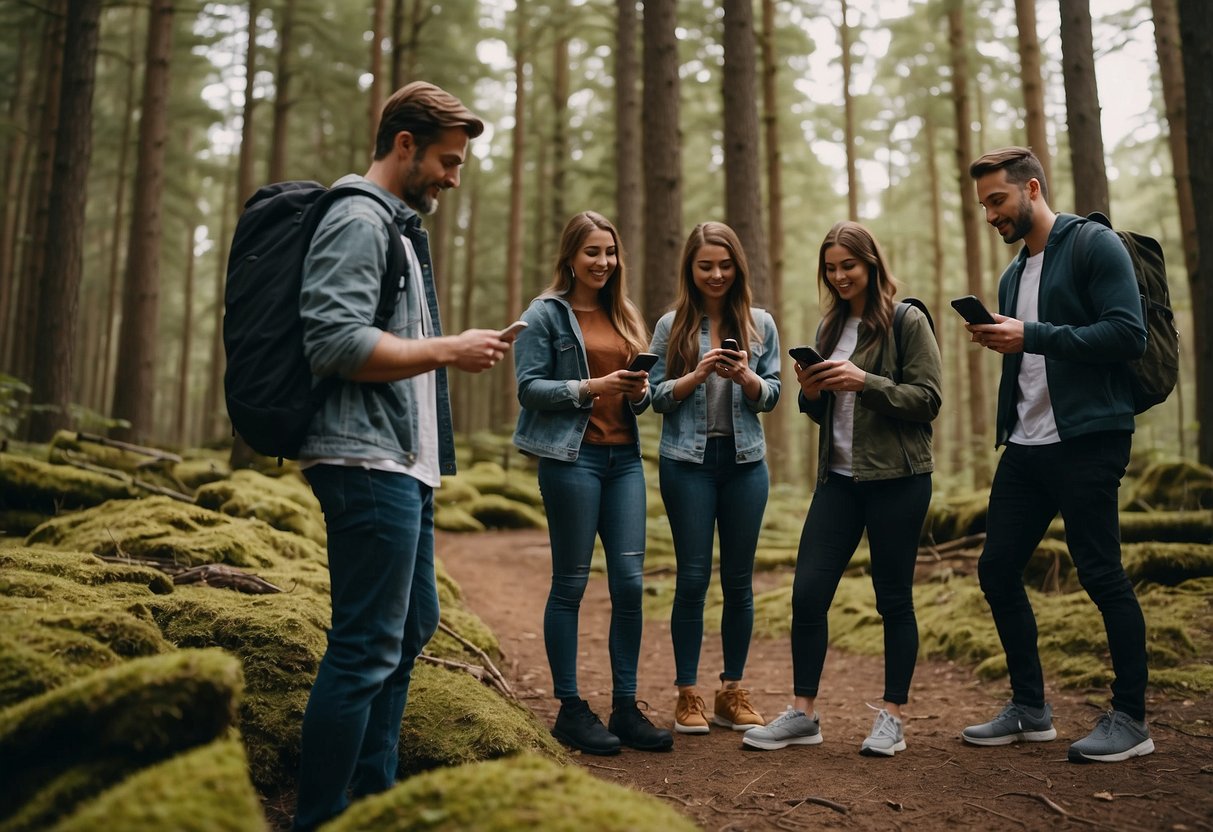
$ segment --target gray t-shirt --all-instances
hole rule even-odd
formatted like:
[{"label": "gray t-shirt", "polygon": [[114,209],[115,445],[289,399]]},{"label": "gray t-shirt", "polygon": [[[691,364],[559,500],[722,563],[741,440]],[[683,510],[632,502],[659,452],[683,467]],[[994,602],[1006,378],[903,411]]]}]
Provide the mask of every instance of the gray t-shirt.
[{"label": "gray t-shirt", "polygon": [[706,381],[707,433],[708,438],[734,437],[732,400],[733,389],[736,385],[731,379],[723,378],[712,372]]}]

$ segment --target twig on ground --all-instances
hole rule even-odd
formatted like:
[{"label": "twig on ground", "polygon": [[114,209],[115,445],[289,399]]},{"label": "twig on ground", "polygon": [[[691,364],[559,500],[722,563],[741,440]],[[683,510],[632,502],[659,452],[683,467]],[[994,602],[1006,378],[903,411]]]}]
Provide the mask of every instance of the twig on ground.
[{"label": "twig on ground", "polygon": [[465,672],[480,681],[485,683],[498,690],[503,696],[512,697],[512,692],[507,689],[501,689],[497,681],[484,667],[437,657],[426,653],[418,655],[418,660],[450,669]]},{"label": "twig on ground", "polygon": [[1052,811],[1068,819],[1090,825],[1103,827],[1104,824],[1072,813],[1042,793],[1014,792],[1006,792],[995,796],[999,798],[1007,796],[1020,796],[1036,800],[1040,802]]},{"label": "twig on ground", "polygon": [[[841,814],[846,814],[850,811],[847,806],[825,798],[816,796],[807,796],[797,802],[791,807],[794,809],[805,803],[809,803],[826,807],[831,809]],[[787,803],[793,803],[790,799]],[[783,814],[788,814],[791,810]]]},{"label": "twig on ground", "polygon": [[977,556],[963,551],[984,542],[986,537],[985,533],[979,533],[951,540],[941,544],[919,547],[917,551],[917,559],[922,560],[937,561],[943,559],[944,555],[971,557]]},{"label": "twig on ground", "polygon": [[593,763],[585,762],[581,764],[582,766],[618,772],[627,773],[627,769],[599,764]]},{"label": "twig on ground", "polygon": [[748,789],[751,786],[765,775],[771,773],[773,769],[765,771],[750,781],[735,797],[735,799],[741,797]]},{"label": "twig on ground", "polygon": [[1002,770],[1009,770],[1021,775],[1046,783],[1051,788],[1051,782],[1049,778],[1022,771],[1012,766],[1008,766]]},{"label": "twig on ground", "polygon": [[1212,736],[1207,733],[1196,733],[1188,731],[1172,723],[1164,721],[1153,720],[1150,724],[1168,728],[1176,732],[1190,737],[1202,739],[1208,739]]},{"label": "twig on ground", "polygon": [[1023,821],[977,803],[969,801],[965,801],[965,805],[982,810],[1018,824],[1022,827],[1026,827],[1026,825]]},{"label": "twig on ground", "polygon": [[170,497],[178,501],[195,504],[194,498],[177,491],[145,482],[125,472],[84,461],[70,451],[62,450],[62,457],[69,465],[100,474],[128,483],[145,490]]},{"label": "twig on ground", "polygon": [[182,462],[182,457],[176,454],[159,449],[134,444],[112,439],[100,435],[84,432],[76,432],[76,442],[87,442],[120,449],[159,460],[163,460],[175,462]]},{"label": "twig on ground", "polygon": [[517,697],[512,690],[508,682],[487,654],[480,648],[471,642],[448,625],[440,621],[439,629],[453,638],[479,658],[482,662],[485,670],[493,679],[496,687],[504,693],[510,700],[517,701]]},{"label": "twig on ground", "polygon": [[949,764],[952,763],[955,758],[953,755],[943,762],[935,765],[931,766],[924,767],[925,770],[940,768]]},{"label": "twig on ground", "polygon": [[662,792],[650,793],[654,796],[672,799],[690,808],[698,805],[693,802],[679,796],[673,794]]}]

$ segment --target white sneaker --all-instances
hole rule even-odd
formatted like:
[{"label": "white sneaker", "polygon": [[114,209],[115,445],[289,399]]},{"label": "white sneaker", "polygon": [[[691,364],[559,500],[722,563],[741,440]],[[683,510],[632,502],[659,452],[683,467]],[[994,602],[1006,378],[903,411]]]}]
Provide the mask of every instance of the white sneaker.
[{"label": "white sneaker", "polygon": [[885,709],[878,709],[873,706],[868,706],[878,711],[870,734],[863,742],[859,753],[866,756],[892,756],[896,753],[906,749],[901,720],[893,716]]}]

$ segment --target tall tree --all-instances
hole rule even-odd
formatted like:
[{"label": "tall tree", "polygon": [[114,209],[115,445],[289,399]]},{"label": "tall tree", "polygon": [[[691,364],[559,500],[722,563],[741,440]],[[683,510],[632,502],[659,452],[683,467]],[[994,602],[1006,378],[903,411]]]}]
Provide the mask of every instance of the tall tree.
[{"label": "tall tree", "polygon": [[14,294],[12,290],[16,282],[15,263],[17,231],[20,214],[18,207],[23,179],[20,168],[26,145],[27,126],[22,121],[22,108],[28,92],[29,75],[27,54],[32,45],[29,40],[23,38],[18,40],[15,66],[16,76],[12,81],[10,98],[7,103],[6,116],[9,124],[15,127],[5,145],[3,169],[3,197],[0,201],[0,327],[6,334],[0,336],[0,367],[5,366],[7,333],[11,330],[10,318]]},{"label": "tall tree", "polygon": [[1015,0],[1019,56],[1024,101],[1027,143],[1041,162],[1047,182],[1052,182],[1051,171],[1051,157],[1047,140],[1044,104],[1044,89],[1041,66],[1041,53],[1037,31],[1036,12],[1036,0]]},{"label": "tall tree", "polygon": [[[763,127],[766,168],[768,231],[768,306],[777,322],[782,322],[784,251],[782,165],[778,93],[778,55],[775,41],[777,29],[774,0],[762,0],[762,28],[761,47]],[[785,477],[784,468],[788,453],[786,408],[777,407],[766,416],[771,474],[773,480],[780,481]],[[781,356],[786,378],[790,366],[787,359]],[[809,482],[815,481],[816,470],[808,471]],[[816,456],[809,454],[810,464],[815,470]]]},{"label": "tall tree", "polygon": [[1089,0],[1060,0],[1062,60],[1067,115],[1066,122],[1069,141],[1075,198],[1074,210],[1081,216],[1097,210],[1110,216],[1110,202],[1105,163],[1098,94],[1094,63],[1092,24]]},{"label": "tall tree", "polygon": [[213,287],[214,305],[212,311],[212,324],[209,376],[204,408],[205,419],[203,423],[204,439],[211,440],[227,433],[222,427],[226,422],[226,410],[223,392],[223,380],[225,365],[225,352],[222,338],[227,259],[231,233],[230,224],[234,214],[233,203],[234,178],[230,169],[222,172],[220,176],[221,203],[220,222]]},{"label": "tall tree", "polygon": [[1168,129],[1168,141],[1172,159],[1172,169],[1176,190],[1185,266],[1189,276],[1197,270],[1197,242],[1196,219],[1193,201],[1187,141],[1188,122],[1183,58],[1180,51],[1179,21],[1175,0],[1151,0],[1154,24],[1156,49],[1159,64]]},{"label": "tall tree", "polygon": [[758,99],[753,8],[752,0],[724,0],[724,65],[723,69],[725,202],[726,221],[736,232],[749,260],[751,289],[756,302],[764,306],[769,300],[766,237],[763,226],[763,211],[759,165],[761,153],[757,107]]},{"label": "tall tree", "polygon": [[1196,267],[1189,272],[1189,286],[1191,291],[1196,385],[1196,416],[1198,424],[1197,461],[1213,467],[1213,336],[1213,241],[1213,155],[1208,151],[1213,145],[1213,85],[1196,79],[1207,79],[1208,67],[1213,65],[1213,19],[1204,0],[1178,0],[1184,74],[1192,82],[1186,84],[1185,97],[1187,108],[1187,138],[1192,196],[1196,219]]},{"label": "tall tree", "polygon": [[167,137],[167,98],[169,89],[174,0],[151,0],[147,30],[146,53],[134,193],[123,294],[123,311],[119,339],[114,416],[129,421],[130,427],[120,432],[123,436],[137,440],[146,439],[153,429],[155,391],[155,360],[159,295],[159,250],[162,233],[161,202],[165,177],[165,145]]},{"label": "tall tree", "polygon": [[[955,150],[956,171],[961,210],[968,288],[971,293],[980,297],[984,292],[981,267],[977,217],[974,207],[974,188],[967,169],[973,158],[971,135],[972,117],[967,85],[969,79],[968,48],[963,5],[957,0],[950,0],[947,13],[952,76],[952,94],[956,137]],[[985,449],[989,440],[985,427],[987,420],[981,350],[969,349],[966,354],[969,383],[969,419],[973,472],[978,484],[983,485],[990,481],[989,456]]]},{"label": "tall tree", "polygon": [[[512,135],[510,206],[508,222],[505,283],[507,292],[505,324],[518,318],[522,311],[524,199],[524,173],[526,153],[527,51],[528,25],[525,0],[516,0],[514,73],[515,83],[514,119]],[[503,420],[510,420],[516,414],[517,402],[513,390],[513,373],[500,373],[504,394],[497,398],[504,406]]]},{"label": "tall tree", "polygon": [[[635,0],[616,0],[616,34],[614,54],[615,105],[614,109],[615,129],[614,159],[615,187],[615,225],[632,263],[639,264],[643,259],[641,153],[637,152],[641,144],[640,95],[638,88],[637,40],[639,27]],[[648,282],[646,277],[641,275],[641,286],[633,282],[633,292]]]},{"label": "tall tree", "polygon": [[254,118],[255,112],[255,84],[257,53],[257,20],[259,15],[257,0],[249,0],[247,10],[248,16],[245,61],[245,79],[242,114],[242,122],[237,195],[239,211],[243,211],[244,203],[256,190],[254,166],[255,136]]},{"label": "tall tree", "polygon": [[[282,0],[278,15],[278,51],[275,78],[275,88],[268,179],[272,182],[278,182],[287,178],[287,142],[289,134],[289,116],[294,103],[292,99],[294,76],[294,52],[296,0]],[[373,141],[375,121],[372,121],[371,136]],[[384,0],[377,0],[377,9]],[[373,91],[377,82],[372,80]],[[371,118],[377,119],[377,112]]]},{"label": "tall tree", "polygon": [[[551,215],[550,222],[553,240],[558,240],[567,219],[565,201],[567,185],[566,180],[568,149],[568,102],[570,91],[569,62],[569,39],[565,21],[566,13],[565,4],[561,3],[557,12],[557,30],[553,47],[551,167],[550,179],[551,189]],[[548,237],[547,229],[542,229],[544,240]]]},{"label": "tall tree", "polygon": [[41,274],[31,401],[45,406],[31,415],[30,432],[33,441],[48,441],[58,429],[69,426],[68,406],[72,391],[72,374],[82,262],[88,170],[92,151],[92,108],[99,34],[100,0],[75,0],[67,17],[64,45],[64,66],[52,179],[50,187],[49,245]]},{"label": "tall tree", "polygon": [[681,188],[681,138],[679,130],[679,69],[677,29],[677,3],[673,0],[652,0],[644,4],[643,25],[643,110],[645,114],[642,141],[645,231],[644,244],[644,314],[650,327],[672,305],[682,237]]},{"label": "tall tree", "polygon": [[368,133],[370,146],[373,151],[381,111],[384,103],[383,84],[383,41],[386,22],[386,0],[373,0],[371,34],[368,100]]},{"label": "tall tree", "polygon": [[857,175],[856,154],[856,139],[854,102],[851,91],[852,60],[850,30],[848,19],[848,0],[840,0],[841,16],[839,27],[841,62],[843,77],[842,90],[844,102],[844,137],[846,157],[848,218],[853,221],[859,220],[858,206],[859,188]]},{"label": "tall tree", "polygon": [[174,422],[174,438],[179,446],[184,447],[189,444],[190,438],[189,432],[191,348],[193,338],[194,290],[196,257],[195,252],[195,228],[192,216],[187,223],[180,348],[178,359]]}]

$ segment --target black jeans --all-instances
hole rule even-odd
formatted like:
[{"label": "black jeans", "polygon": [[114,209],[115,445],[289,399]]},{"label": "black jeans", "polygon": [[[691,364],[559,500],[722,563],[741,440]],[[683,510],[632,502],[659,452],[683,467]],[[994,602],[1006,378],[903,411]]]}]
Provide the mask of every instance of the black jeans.
[{"label": "black jeans", "polygon": [[1144,618],[1132,587],[1122,567],[1117,492],[1129,458],[1131,433],[1120,431],[1091,434],[1040,447],[1009,444],[1000,459],[990,493],[986,542],[978,566],[981,587],[990,606],[1006,656],[1015,703],[1037,708],[1044,706],[1044,686],[1037,645],[1037,628],[1034,614],[1023,585],[1023,570],[1059,510],[1065,522],[1067,544],[1081,584],[1098,608],[1104,620],[1115,678],[1112,684],[1112,707],[1138,720],[1144,719],[1147,666]]},{"label": "black jeans", "polygon": [[930,473],[886,480],[857,482],[846,476],[830,473],[826,481],[817,489],[807,515],[799,547],[793,590],[791,639],[795,696],[816,697],[828,643],[827,614],[839,582],[866,528],[868,536],[877,609],[883,621],[885,657],[885,701],[905,705],[917,657],[918,637],[912,590],[918,543],[932,492]]}]

